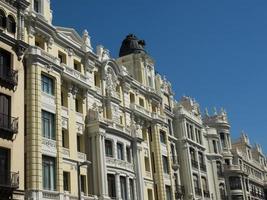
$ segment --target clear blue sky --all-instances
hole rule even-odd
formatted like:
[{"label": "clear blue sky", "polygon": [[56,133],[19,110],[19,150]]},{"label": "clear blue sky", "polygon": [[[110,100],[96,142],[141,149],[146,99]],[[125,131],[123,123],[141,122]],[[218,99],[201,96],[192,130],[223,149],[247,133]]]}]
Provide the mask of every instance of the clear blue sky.
[{"label": "clear blue sky", "polygon": [[156,69],[171,81],[178,100],[183,95],[193,96],[200,104],[203,112],[205,107],[211,108],[215,107],[223,107],[227,110],[232,127],[232,137],[237,139],[242,129],[249,134],[251,143],[261,143],[266,153],[267,151],[267,67],[267,0],[225,0],[221,1],[207,0],[172,0],[168,1],[152,0],[137,0],[133,1],[127,0],[80,0],[70,1],[52,0],[52,5],[55,25],[73,27],[80,33],[86,28],[89,32],[94,48],[97,44],[102,44],[109,49],[113,57],[117,57],[121,42],[128,33],[134,33],[141,39],[146,40],[147,50],[156,62]]}]

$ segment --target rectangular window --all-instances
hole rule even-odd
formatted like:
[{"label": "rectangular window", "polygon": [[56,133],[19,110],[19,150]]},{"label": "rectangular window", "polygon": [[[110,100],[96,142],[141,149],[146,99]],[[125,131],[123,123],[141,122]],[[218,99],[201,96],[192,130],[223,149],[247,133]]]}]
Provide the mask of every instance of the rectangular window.
[{"label": "rectangular window", "polygon": [[113,157],[113,150],[112,141],[108,140],[105,140],[105,148],[106,156],[109,157]]},{"label": "rectangular window", "polygon": [[150,167],[149,158],[147,157],[145,157],[145,171],[150,172]]},{"label": "rectangular window", "polygon": [[33,6],[34,4],[33,8],[34,6],[34,11],[38,13],[40,12],[40,4],[39,0],[34,0]]},{"label": "rectangular window", "polygon": [[126,182],[126,178],[121,176],[120,179],[121,192],[121,196],[122,200],[126,200],[127,198]]},{"label": "rectangular window", "polygon": [[169,133],[170,135],[174,134],[172,132],[172,123],[170,119],[168,119],[168,123]]},{"label": "rectangular window", "polygon": [[42,110],[42,133],[43,137],[50,139],[55,140],[55,119],[54,114],[50,113],[46,111]]},{"label": "rectangular window", "polygon": [[166,144],[166,133],[164,131],[160,131],[160,139],[161,143]]},{"label": "rectangular window", "polygon": [[0,93],[0,127],[4,129],[9,129],[13,128],[11,126],[11,119],[10,115],[11,109],[11,100],[10,96],[8,96],[4,94]]},{"label": "rectangular window", "polygon": [[144,107],[144,100],[141,98],[139,98],[139,105],[143,107]]},{"label": "rectangular window", "polygon": [[42,88],[42,92],[52,95],[54,95],[54,84],[53,79],[50,78],[42,74],[41,76]]},{"label": "rectangular window", "polygon": [[86,193],[86,176],[84,175],[82,175],[80,176],[81,180],[81,193],[82,191],[85,195]]},{"label": "rectangular window", "polygon": [[66,54],[63,53],[59,51],[58,53],[58,57],[60,61],[60,63],[62,63],[66,64]]},{"label": "rectangular window", "polygon": [[69,138],[68,131],[66,130],[62,130],[62,147],[67,148],[69,148]]},{"label": "rectangular window", "polygon": [[79,135],[77,135],[77,151],[80,152],[81,152],[81,136]]},{"label": "rectangular window", "polygon": [[43,189],[48,190],[56,190],[56,169],[55,158],[46,156],[44,156],[42,157],[43,175]]},{"label": "rectangular window", "polygon": [[0,177],[1,175],[0,181],[0,185],[6,185],[9,181],[10,164],[10,151],[9,149],[1,148],[0,149]]},{"label": "rectangular window", "polygon": [[129,179],[130,189],[130,199],[133,200],[134,200],[134,183],[133,179]]},{"label": "rectangular window", "polygon": [[168,159],[166,156],[162,156],[163,166],[163,170],[165,174],[169,174],[169,170]]},{"label": "rectangular window", "polygon": [[131,148],[130,147],[126,147],[127,161],[127,162],[131,163],[132,159],[131,152]]},{"label": "rectangular window", "polygon": [[63,175],[63,183],[64,191],[70,191],[70,173],[69,172],[65,172],[64,170]]},{"label": "rectangular window", "polygon": [[117,158],[121,160],[124,160],[123,147],[124,146],[120,143],[117,143]]},{"label": "rectangular window", "polygon": [[6,79],[7,77],[8,79],[10,75],[11,63],[11,53],[9,53],[9,52],[2,49],[0,49],[0,77]]},{"label": "rectangular window", "polygon": [[216,141],[214,140],[212,140],[214,152],[215,153],[217,154],[218,153]]},{"label": "rectangular window", "polygon": [[172,196],[171,187],[169,186],[165,186],[166,192],[166,200],[172,200]]},{"label": "rectangular window", "polygon": [[107,175],[108,187],[108,194],[111,199],[115,199],[116,197],[116,189],[115,176],[113,174],[109,174]]}]

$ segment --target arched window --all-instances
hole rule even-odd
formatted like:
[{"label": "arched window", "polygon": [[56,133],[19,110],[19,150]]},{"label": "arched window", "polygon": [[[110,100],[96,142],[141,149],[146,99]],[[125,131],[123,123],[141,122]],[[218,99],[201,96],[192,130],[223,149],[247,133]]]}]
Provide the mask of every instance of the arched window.
[{"label": "arched window", "polygon": [[16,31],[16,23],[14,18],[10,15],[9,15],[7,19],[7,31],[11,33],[15,33]]},{"label": "arched window", "polygon": [[201,177],[202,187],[204,191],[208,191],[208,187],[207,182],[205,177]]},{"label": "arched window", "polygon": [[5,14],[3,10],[0,10],[0,27],[5,28],[6,28],[6,18]]}]

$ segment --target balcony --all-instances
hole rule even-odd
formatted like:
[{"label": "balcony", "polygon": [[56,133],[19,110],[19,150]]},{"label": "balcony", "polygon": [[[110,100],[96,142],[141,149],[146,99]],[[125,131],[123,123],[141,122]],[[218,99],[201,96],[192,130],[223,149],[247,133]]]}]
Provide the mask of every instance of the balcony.
[{"label": "balcony", "polygon": [[44,137],[42,139],[42,151],[44,154],[52,156],[56,156],[57,154],[57,149],[56,140],[51,139]]},{"label": "balcony", "polygon": [[14,134],[17,134],[18,132],[18,118],[15,118],[5,114],[0,113],[0,137],[4,139],[11,140],[13,139]]},{"label": "balcony", "polygon": [[132,171],[134,170],[133,168],[133,164],[123,160],[118,159],[111,157],[106,157],[106,161],[107,165],[112,167],[125,169],[126,170]]},{"label": "balcony", "polygon": [[242,186],[240,181],[236,182],[230,182],[230,189],[233,190],[242,190]]},{"label": "balcony", "polygon": [[77,156],[79,161],[83,162],[87,160],[87,157],[85,153],[79,152],[78,152]]},{"label": "balcony", "polygon": [[16,87],[18,83],[18,71],[16,70],[10,69],[8,73],[5,75],[0,75],[0,84],[9,89],[15,90]]},{"label": "balcony", "polygon": [[207,170],[206,165],[202,163],[199,164],[200,166],[201,171],[206,172]]},{"label": "balcony", "polygon": [[202,196],[202,193],[201,188],[195,187],[195,194],[198,196]]},{"label": "balcony", "polygon": [[191,162],[193,168],[198,169],[198,162],[192,159]]},{"label": "balcony", "polygon": [[19,173],[17,172],[6,172],[2,174],[0,174],[0,190],[2,190],[4,188],[14,190],[18,188],[19,186]]},{"label": "balcony", "polygon": [[151,117],[151,112],[146,109],[145,107],[132,103],[130,105],[131,110],[132,109],[142,116],[150,119]]},{"label": "balcony", "polygon": [[175,199],[179,199],[185,194],[185,190],[184,186],[179,185],[176,185],[175,189],[176,187],[175,195]]}]

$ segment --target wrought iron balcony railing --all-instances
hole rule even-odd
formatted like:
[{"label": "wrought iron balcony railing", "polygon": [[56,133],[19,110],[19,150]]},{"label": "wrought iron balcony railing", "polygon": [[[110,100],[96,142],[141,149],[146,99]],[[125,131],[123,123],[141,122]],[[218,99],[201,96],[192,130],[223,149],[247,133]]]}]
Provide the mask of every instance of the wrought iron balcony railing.
[{"label": "wrought iron balcony railing", "polygon": [[10,69],[10,70],[5,76],[4,74],[0,75],[0,81],[3,86],[9,88],[13,89],[17,86],[18,82],[18,71],[16,70]]},{"label": "wrought iron balcony railing", "polygon": [[17,172],[1,172],[0,175],[0,188],[3,187],[13,189],[17,189],[19,186],[19,173]]},{"label": "wrought iron balcony railing", "polygon": [[198,162],[192,159],[191,158],[191,163],[193,168],[198,169]]},{"label": "wrought iron balcony railing", "polygon": [[0,114],[0,130],[5,131],[7,131],[13,133],[17,133],[18,131],[18,118],[12,117],[12,116],[1,113]]},{"label": "wrought iron balcony railing", "polygon": [[201,188],[197,187],[195,187],[195,194],[199,196],[203,195],[202,194]]},{"label": "wrought iron balcony railing", "polygon": [[208,197],[209,199],[210,195],[210,192],[206,190],[204,190],[203,193],[204,193],[204,197]]}]

